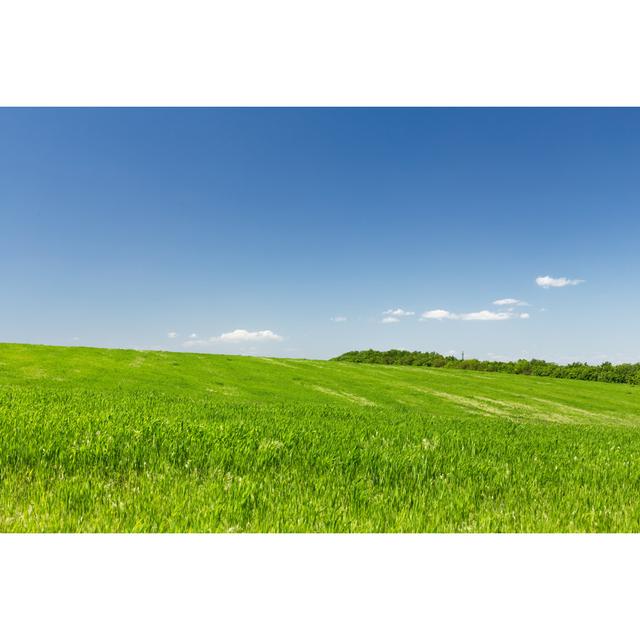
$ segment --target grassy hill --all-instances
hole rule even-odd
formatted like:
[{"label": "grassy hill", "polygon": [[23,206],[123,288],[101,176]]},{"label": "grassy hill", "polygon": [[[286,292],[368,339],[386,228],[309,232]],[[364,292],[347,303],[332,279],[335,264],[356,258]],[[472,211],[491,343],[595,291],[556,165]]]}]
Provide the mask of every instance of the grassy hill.
[{"label": "grassy hill", "polygon": [[465,371],[301,360],[0,344],[0,531],[640,531],[640,387]]}]

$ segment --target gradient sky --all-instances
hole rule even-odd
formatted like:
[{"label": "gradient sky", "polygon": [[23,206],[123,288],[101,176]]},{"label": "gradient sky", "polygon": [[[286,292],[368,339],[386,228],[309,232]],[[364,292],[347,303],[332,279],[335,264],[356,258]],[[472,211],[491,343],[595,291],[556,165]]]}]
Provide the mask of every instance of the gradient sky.
[{"label": "gradient sky", "polygon": [[[489,358],[539,357],[557,361],[640,361],[639,317],[640,251],[640,109],[451,109],[0,109],[0,341],[324,358],[357,348],[406,348]],[[536,277],[570,280],[539,281],[563,286],[539,286]],[[524,303],[493,304],[508,298]]]}]

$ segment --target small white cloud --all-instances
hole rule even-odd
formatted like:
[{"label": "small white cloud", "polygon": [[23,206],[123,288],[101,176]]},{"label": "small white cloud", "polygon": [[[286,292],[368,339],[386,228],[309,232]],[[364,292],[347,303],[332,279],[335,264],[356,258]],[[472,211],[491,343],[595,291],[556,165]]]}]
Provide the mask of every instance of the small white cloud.
[{"label": "small white cloud", "polygon": [[340,323],[341,322],[345,322],[347,321],[347,317],[343,316],[336,316],[331,318],[331,321]]},{"label": "small white cloud", "polygon": [[399,318],[394,316],[387,316],[382,319],[382,323],[385,324],[396,323],[400,322]]},{"label": "small white cloud", "polygon": [[252,342],[275,341],[281,341],[284,339],[279,335],[270,330],[250,331],[243,329],[237,329],[227,333],[222,333],[219,337],[211,338],[212,341],[227,342]]},{"label": "small white cloud", "polygon": [[170,339],[173,339],[177,337],[178,336],[177,332],[173,331],[169,331],[167,335]]},{"label": "small white cloud", "polygon": [[509,312],[496,312],[485,310],[481,311],[461,314],[460,319],[474,321],[493,321],[506,320],[514,317],[514,314]]},{"label": "small white cloud", "polygon": [[538,286],[545,288],[551,288],[549,287],[558,288],[568,286],[575,286],[586,281],[579,279],[569,279],[565,277],[555,278],[551,277],[547,275],[548,276],[541,276],[537,277],[535,281]]},{"label": "small white cloud", "polygon": [[198,339],[188,340],[183,343],[183,346],[188,347],[209,345],[215,343],[233,343],[282,341],[283,337],[270,330],[250,331],[243,329],[236,329],[236,330],[206,339]]},{"label": "small white cloud", "polygon": [[193,339],[197,338],[197,334],[195,333],[191,333],[193,334],[190,334],[189,338]]},{"label": "small white cloud", "polygon": [[424,312],[421,317],[427,319],[436,319],[440,320],[445,319],[457,319],[458,316],[446,310],[440,309],[437,309]]},{"label": "small white cloud", "polygon": [[520,318],[524,319],[529,318],[529,314],[525,313],[519,314],[509,311],[496,312],[488,310],[483,310],[475,312],[463,313],[459,314],[450,312],[442,309],[426,311],[421,316],[425,319],[477,321],[498,321],[507,320],[515,318]]},{"label": "small white cloud", "polygon": [[503,298],[505,299],[500,299],[493,301],[493,304],[499,306],[511,306],[509,307],[518,306],[529,306],[528,303],[514,298]]},{"label": "small white cloud", "polygon": [[396,309],[389,309],[383,312],[384,316],[397,318],[414,316],[416,312],[403,310],[401,307]]},{"label": "small white cloud", "polygon": [[528,313],[522,313],[518,316],[522,319],[528,319],[530,318],[530,314]]}]

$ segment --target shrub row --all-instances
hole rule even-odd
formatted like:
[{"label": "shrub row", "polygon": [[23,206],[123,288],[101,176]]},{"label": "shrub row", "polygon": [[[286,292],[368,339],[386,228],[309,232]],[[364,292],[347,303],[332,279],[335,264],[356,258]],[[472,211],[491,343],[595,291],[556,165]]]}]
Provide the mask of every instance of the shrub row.
[{"label": "shrub row", "polygon": [[399,350],[379,351],[378,350],[350,351],[333,359],[337,361],[378,364],[436,367],[498,372],[559,378],[565,378],[617,383],[640,384],[640,363],[612,365],[609,361],[596,365],[579,362],[563,365],[538,359],[510,361],[487,361],[475,359],[462,360],[452,356],[444,356],[435,352],[427,352]]}]

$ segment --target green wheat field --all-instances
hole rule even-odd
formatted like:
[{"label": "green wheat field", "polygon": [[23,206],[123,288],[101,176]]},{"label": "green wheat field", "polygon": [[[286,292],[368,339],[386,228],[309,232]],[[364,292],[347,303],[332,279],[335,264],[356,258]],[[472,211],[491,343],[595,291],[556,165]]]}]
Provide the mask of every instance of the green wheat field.
[{"label": "green wheat field", "polygon": [[640,387],[602,383],[464,371],[306,360],[1,344],[0,349],[0,532],[640,532]]}]

